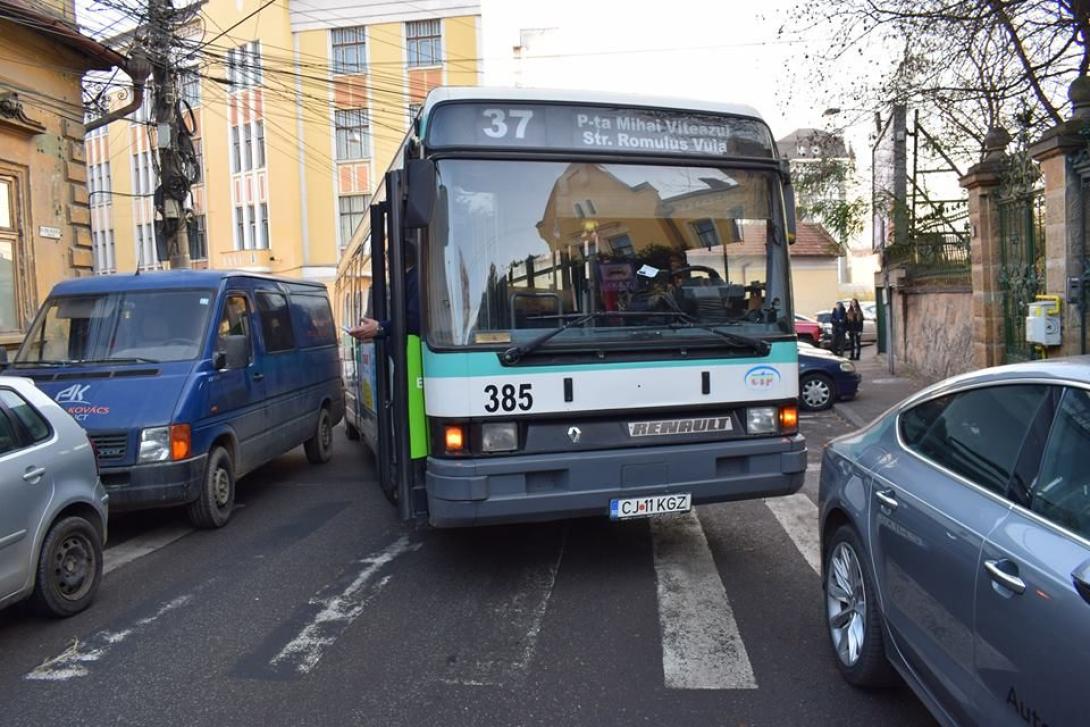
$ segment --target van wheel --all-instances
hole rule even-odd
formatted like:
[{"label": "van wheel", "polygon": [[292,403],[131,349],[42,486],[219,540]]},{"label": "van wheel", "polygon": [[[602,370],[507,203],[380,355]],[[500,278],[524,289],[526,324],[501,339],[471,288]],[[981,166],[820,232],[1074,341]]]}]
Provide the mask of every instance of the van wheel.
[{"label": "van wheel", "polygon": [[231,457],[223,447],[216,447],[209,455],[205,479],[197,500],[188,505],[187,513],[191,522],[195,527],[203,529],[212,529],[221,527],[226,524],[232,513],[235,500],[235,479]]},{"label": "van wheel", "polygon": [[53,617],[67,617],[79,613],[89,606],[98,588],[102,574],[103,559],[101,538],[96,528],[84,517],[72,516],[55,523],[44,540],[38,562],[35,588],[32,598],[32,603],[36,610]]},{"label": "van wheel", "polygon": [[359,441],[361,438],[361,434],[358,428],[357,428],[350,423],[346,421],[345,424],[346,436],[348,440],[353,441]]},{"label": "van wheel", "polygon": [[313,464],[323,464],[328,462],[332,457],[333,429],[332,418],[328,409],[324,406],[320,411],[314,435],[304,443],[304,447],[308,461]]}]

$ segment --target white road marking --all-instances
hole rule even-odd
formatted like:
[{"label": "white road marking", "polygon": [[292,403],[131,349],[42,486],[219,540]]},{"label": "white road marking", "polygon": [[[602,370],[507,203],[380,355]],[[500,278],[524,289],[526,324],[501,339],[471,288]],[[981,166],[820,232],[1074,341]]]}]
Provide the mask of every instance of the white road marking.
[{"label": "white road marking", "polygon": [[76,640],[61,654],[46,661],[25,676],[27,680],[48,681],[65,681],[73,678],[86,676],[89,672],[87,665],[98,661],[108,654],[111,648],[154,623],[166,614],[190,603],[193,599],[193,595],[183,595],[164,604],[152,615],[138,620],[130,627],[116,631],[98,631],[82,643]]},{"label": "white road marking", "polygon": [[807,495],[799,492],[789,496],[765,499],[764,502],[783,528],[812,569],[820,575],[821,565],[818,508]]},{"label": "white road marking", "polygon": [[163,529],[133,538],[105,551],[104,559],[103,576],[119,568],[156,551],[194,532],[194,528],[180,527]]},{"label": "white road marking", "polygon": [[757,683],[725,590],[702,527],[694,510],[681,516],[651,519],[662,645],[663,668],[666,687],[678,689],[756,689]]},{"label": "white road marking", "polygon": [[383,550],[358,562],[363,567],[349,585],[340,592],[327,597],[317,596],[311,600],[311,604],[321,607],[306,626],[269,662],[274,669],[286,669],[301,675],[309,673],[318,663],[327,648],[339,638],[363,611],[368,604],[391,581],[389,575],[372,582],[380,570],[400,555],[419,549],[421,543],[411,544],[407,536],[403,536]]},{"label": "white road marking", "polygon": [[[533,661],[543,622],[555,585],[557,574],[566,548],[567,532],[565,528],[555,559],[526,567],[519,575],[518,582],[512,585],[514,596],[493,606],[488,619],[493,625],[490,642],[500,644],[488,659],[477,660],[457,676],[440,679],[445,683],[469,686],[493,686],[510,685],[512,681],[524,679]],[[513,650],[505,647],[514,646]]]}]

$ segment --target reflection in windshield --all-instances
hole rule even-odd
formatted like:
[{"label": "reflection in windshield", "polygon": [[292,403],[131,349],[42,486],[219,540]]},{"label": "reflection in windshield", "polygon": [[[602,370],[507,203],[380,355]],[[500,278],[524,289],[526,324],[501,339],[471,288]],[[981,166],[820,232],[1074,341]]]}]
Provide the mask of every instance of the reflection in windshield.
[{"label": "reflection in windshield", "polygon": [[200,349],[214,295],[214,291],[158,291],[133,293],[115,293],[81,296],[68,296],[50,299],[28,335],[16,359],[16,364],[57,363],[149,362],[189,360],[196,357]]},{"label": "reflection in windshield", "polygon": [[[436,342],[458,345],[528,340],[581,315],[615,312],[566,331],[557,340],[614,338],[633,328],[669,329],[671,312],[702,324],[736,326],[749,334],[778,332],[790,306],[787,292],[786,253],[771,201],[778,182],[773,174],[738,169],[663,167],[610,164],[446,160],[439,163],[441,211],[432,235],[428,290],[431,331]],[[695,335],[696,328],[671,334]]]}]

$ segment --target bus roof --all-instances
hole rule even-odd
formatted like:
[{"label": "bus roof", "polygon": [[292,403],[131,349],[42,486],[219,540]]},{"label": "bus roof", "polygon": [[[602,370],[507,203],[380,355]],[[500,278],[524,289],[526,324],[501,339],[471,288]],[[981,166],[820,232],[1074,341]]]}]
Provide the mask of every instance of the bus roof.
[{"label": "bus roof", "polygon": [[310,281],[277,277],[242,271],[222,270],[174,270],[144,272],[137,274],[105,275],[65,280],[56,284],[50,295],[74,295],[97,294],[113,292],[197,288],[217,288],[224,279],[235,277],[248,277],[296,285],[300,284],[313,286],[317,289],[325,290],[325,284]]},{"label": "bus roof", "polygon": [[423,115],[426,120],[435,105],[449,101],[498,101],[571,103],[593,105],[613,105],[621,107],[659,108],[740,116],[763,120],[758,111],[747,105],[672,97],[664,97],[596,91],[501,87],[463,86],[437,87],[429,93],[425,101]]}]

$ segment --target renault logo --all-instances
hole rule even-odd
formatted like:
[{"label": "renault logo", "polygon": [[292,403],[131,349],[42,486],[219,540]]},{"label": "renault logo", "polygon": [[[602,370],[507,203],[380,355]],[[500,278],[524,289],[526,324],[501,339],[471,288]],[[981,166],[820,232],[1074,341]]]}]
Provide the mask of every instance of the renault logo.
[{"label": "renault logo", "polygon": [[582,433],[581,429],[576,426],[571,426],[567,431],[568,437],[573,444],[579,443]]}]

